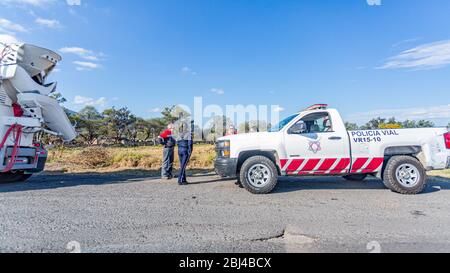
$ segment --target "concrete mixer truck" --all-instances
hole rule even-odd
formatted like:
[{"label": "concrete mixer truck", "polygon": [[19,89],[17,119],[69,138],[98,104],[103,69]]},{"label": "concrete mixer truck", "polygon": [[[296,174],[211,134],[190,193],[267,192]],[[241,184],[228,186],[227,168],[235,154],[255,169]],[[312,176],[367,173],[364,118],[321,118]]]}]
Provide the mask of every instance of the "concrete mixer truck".
[{"label": "concrete mixer truck", "polygon": [[56,91],[57,83],[47,83],[47,78],[62,57],[50,50],[27,44],[6,44],[0,43],[0,183],[25,181],[34,174],[43,171],[47,158],[47,152],[37,137],[43,133],[50,134],[60,137],[65,141],[72,141],[77,135],[74,127],[70,122],[64,110],[51,95]]}]

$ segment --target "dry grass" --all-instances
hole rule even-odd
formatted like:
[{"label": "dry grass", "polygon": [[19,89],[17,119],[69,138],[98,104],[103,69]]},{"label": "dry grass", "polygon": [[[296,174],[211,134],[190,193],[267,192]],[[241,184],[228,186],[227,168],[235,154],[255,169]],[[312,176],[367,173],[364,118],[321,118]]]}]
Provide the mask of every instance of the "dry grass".
[{"label": "dry grass", "polygon": [[[49,158],[46,170],[51,171],[57,171],[74,173],[87,172],[107,172],[125,170],[144,170],[155,171],[161,169],[162,153],[162,147],[147,147],[125,148],[111,147],[107,148],[99,147],[92,147],[90,148],[56,148],[49,151]],[[194,169],[212,169],[215,156],[214,145],[195,145],[193,154],[190,163],[189,168]],[[175,166],[177,169],[179,165],[178,156],[175,156]]]}]

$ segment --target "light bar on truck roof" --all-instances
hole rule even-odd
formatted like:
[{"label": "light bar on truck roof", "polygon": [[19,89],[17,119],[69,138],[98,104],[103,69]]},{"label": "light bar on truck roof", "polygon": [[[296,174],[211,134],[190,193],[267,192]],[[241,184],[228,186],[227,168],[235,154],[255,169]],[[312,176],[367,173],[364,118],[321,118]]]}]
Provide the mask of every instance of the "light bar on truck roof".
[{"label": "light bar on truck roof", "polygon": [[313,105],[304,110],[305,111],[323,110],[325,110],[329,107],[328,106],[327,104],[316,104],[314,105]]}]

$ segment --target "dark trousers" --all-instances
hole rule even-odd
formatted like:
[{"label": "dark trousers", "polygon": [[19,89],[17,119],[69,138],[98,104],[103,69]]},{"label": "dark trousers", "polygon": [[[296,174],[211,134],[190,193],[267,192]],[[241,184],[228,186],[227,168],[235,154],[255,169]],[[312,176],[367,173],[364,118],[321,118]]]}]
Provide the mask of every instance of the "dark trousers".
[{"label": "dark trousers", "polygon": [[163,156],[162,173],[162,177],[170,177],[174,176],[172,174],[174,159],[174,147],[168,148],[165,147],[163,151]]},{"label": "dark trousers", "polygon": [[192,150],[192,146],[191,141],[180,141],[178,144],[178,153],[180,161],[180,173],[178,178],[178,182],[180,183],[187,182],[186,172],[187,166],[188,165]]}]

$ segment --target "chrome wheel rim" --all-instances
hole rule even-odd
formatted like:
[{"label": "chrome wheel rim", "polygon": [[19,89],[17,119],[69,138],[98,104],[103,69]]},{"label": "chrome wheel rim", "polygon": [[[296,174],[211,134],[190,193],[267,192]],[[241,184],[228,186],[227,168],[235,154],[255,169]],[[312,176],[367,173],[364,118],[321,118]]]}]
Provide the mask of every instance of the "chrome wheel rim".
[{"label": "chrome wheel rim", "polygon": [[399,183],[403,186],[407,188],[412,188],[416,186],[419,182],[421,178],[420,172],[419,172],[418,168],[411,164],[403,164],[397,168],[396,175],[396,177]]},{"label": "chrome wheel rim", "polygon": [[270,169],[266,166],[262,164],[257,164],[252,166],[249,170],[247,174],[247,179],[250,184],[255,187],[260,188],[265,186],[270,182],[272,174],[271,173]]}]

